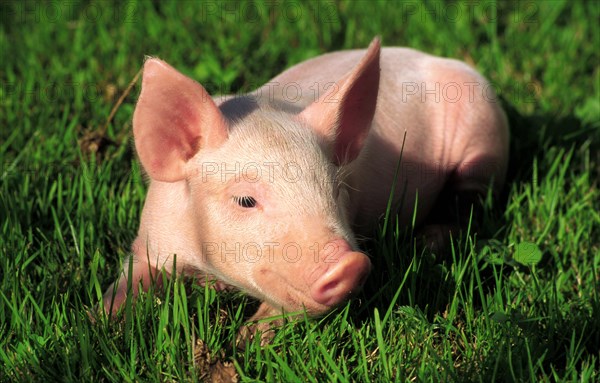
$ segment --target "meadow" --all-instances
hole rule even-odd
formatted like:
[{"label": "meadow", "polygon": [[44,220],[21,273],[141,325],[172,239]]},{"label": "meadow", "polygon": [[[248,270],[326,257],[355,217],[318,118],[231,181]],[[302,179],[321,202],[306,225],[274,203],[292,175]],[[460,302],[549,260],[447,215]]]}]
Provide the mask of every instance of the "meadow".
[{"label": "meadow", "polygon": [[[600,380],[600,32],[600,3],[593,1],[446,2],[428,1],[220,1],[107,1],[0,1],[0,382],[55,382],[249,381],[320,382],[397,381],[466,382],[592,382]],[[488,78],[499,95],[512,128],[508,178],[502,198],[486,200],[486,214],[479,232],[464,231],[441,253],[420,245],[413,227],[396,226],[391,211],[366,246],[375,267],[361,295],[323,318],[289,317],[267,346],[256,340],[242,348],[235,345],[236,334],[257,304],[242,293],[214,291],[182,278],[170,279],[162,292],[143,294],[116,319],[89,317],[109,284],[115,279],[135,237],[147,187],[132,144],[131,119],[140,86],[139,81],[129,88],[147,55],[161,57],[214,94],[248,92],[295,63],[329,51],[365,47],[378,34],[386,46],[406,46],[468,62]]]}]

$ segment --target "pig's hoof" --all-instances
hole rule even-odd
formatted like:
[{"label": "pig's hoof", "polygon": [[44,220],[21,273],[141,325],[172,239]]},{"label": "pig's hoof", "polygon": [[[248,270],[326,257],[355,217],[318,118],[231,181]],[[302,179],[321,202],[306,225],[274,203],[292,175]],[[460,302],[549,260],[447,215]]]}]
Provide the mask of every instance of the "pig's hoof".
[{"label": "pig's hoof", "polygon": [[281,327],[284,323],[284,319],[281,315],[282,313],[281,309],[275,308],[264,302],[259,307],[257,311],[239,331],[236,340],[236,346],[239,348],[244,349],[258,337],[260,337],[260,345],[263,346],[271,343],[276,333],[276,328]]},{"label": "pig's hoof", "polygon": [[278,319],[266,322],[259,322],[246,324],[240,328],[236,340],[236,346],[243,350],[258,337],[260,337],[260,345],[263,346],[270,344],[276,334],[277,327],[283,326],[283,319]]}]

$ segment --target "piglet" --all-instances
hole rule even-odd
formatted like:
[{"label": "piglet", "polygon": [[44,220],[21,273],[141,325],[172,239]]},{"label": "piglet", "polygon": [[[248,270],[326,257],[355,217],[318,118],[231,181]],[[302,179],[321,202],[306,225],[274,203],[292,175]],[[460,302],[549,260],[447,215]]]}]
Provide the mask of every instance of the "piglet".
[{"label": "piglet", "polygon": [[[486,193],[490,187],[497,192],[504,182],[508,153],[508,125],[490,84],[467,64],[404,48],[381,48],[377,37],[366,50],[350,50],[326,54],[293,66],[250,94],[212,98],[202,86],[157,58],[148,58],[144,65],[142,88],[133,118],[133,131],[138,157],[150,180],[137,238],[119,279],[107,291],[103,300],[106,310],[116,312],[129,293],[137,294],[139,287],[146,289],[160,271],[217,279],[219,286],[235,286],[262,301],[255,319],[277,313],[306,311],[311,317],[321,315],[344,302],[361,288],[372,267],[368,256],[358,250],[356,236],[372,235],[380,217],[385,213],[390,193],[401,224],[408,224],[415,210],[417,224],[423,223],[443,193]],[[128,263],[132,263],[132,290],[128,291]],[[403,149],[398,178],[393,179]]]}]

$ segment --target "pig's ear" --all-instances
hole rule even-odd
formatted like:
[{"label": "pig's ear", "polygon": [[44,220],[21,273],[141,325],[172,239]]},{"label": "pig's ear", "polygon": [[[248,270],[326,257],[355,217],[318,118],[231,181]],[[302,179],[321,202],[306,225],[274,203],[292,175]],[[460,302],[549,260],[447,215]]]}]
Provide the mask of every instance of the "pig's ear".
[{"label": "pig's ear", "polygon": [[348,163],[358,156],[368,135],[375,111],[378,93],[380,72],[379,58],[380,54],[380,43],[379,38],[375,38],[371,43],[365,55],[352,71],[328,89],[326,93],[300,113],[299,117],[306,121],[314,129],[332,143],[334,161],[338,164]]},{"label": "pig's ear", "polygon": [[219,146],[227,137],[227,124],[222,114],[205,89],[196,82],[180,73],[161,60],[151,58],[145,61],[141,93],[133,117],[133,129],[136,149],[143,167],[152,179],[168,182],[173,182],[186,178],[185,164],[202,148]]}]

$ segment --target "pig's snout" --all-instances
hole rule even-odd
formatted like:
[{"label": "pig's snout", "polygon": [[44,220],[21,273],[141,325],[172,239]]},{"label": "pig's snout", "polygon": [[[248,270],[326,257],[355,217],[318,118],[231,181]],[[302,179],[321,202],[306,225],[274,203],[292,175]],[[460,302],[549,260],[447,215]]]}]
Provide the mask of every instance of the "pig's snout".
[{"label": "pig's snout", "polygon": [[371,267],[371,263],[369,259],[365,254],[351,250],[347,242],[342,240],[337,240],[330,243],[330,246],[335,247],[336,252],[332,253],[326,245],[324,252],[329,253],[324,257],[324,262],[331,262],[331,265],[325,273],[311,286],[310,293],[313,300],[318,303],[330,307],[335,306],[347,300],[350,296],[361,288],[370,272]]}]

